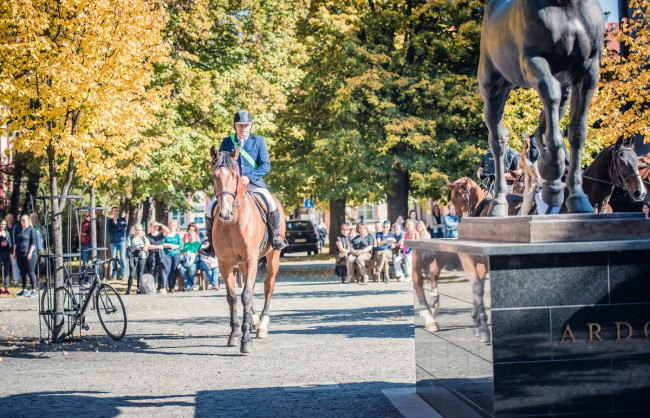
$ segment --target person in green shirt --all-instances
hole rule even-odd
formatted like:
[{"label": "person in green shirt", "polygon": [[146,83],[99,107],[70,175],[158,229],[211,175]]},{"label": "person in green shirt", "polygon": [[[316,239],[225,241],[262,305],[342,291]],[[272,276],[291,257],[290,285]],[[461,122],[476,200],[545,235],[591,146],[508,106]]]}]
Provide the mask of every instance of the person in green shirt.
[{"label": "person in green shirt", "polygon": [[169,258],[169,264],[166,271],[168,279],[169,292],[173,294],[176,284],[178,269],[180,262],[180,250],[183,245],[181,236],[178,232],[179,228],[178,220],[172,219],[169,225],[169,233],[166,234],[163,241],[164,254]]}]

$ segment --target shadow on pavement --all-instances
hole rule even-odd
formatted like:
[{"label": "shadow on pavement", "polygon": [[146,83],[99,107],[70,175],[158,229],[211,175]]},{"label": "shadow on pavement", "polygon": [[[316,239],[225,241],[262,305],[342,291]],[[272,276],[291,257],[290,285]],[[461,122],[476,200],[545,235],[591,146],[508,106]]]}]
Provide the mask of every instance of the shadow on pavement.
[{"label": "shadow on pavement", "polygon": [[364,416],[383,417],[398,417],[402,416],[386,397],[381,393],[382,389],[407,387],[411,385],[377,381],[341,384],[320,389],[313,384],[318,382],[290,382],[298,385],[290,389],[283,387],[265,387],[201,391],[193,395],[180,395],[148,396],[144,395],[108,396],[106,392],[90,391],[53,391],[11,395],[3,398],[2,416],[18,416],[37,415],[41,417],[56,416],[91,416],[114,417],[120,415],[134,416],[139,415],[176,415],[202,417],[228,416],[233,417],[302,417],[316,415],[320,417]]}]

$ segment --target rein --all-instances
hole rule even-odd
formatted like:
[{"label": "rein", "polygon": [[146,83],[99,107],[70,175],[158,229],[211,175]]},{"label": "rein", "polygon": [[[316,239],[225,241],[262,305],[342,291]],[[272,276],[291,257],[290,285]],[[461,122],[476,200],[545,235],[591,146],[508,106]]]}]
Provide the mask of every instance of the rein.
[{"label": "rein", "polygon": [[[618,159],[613,155],[614,151],[612,149],[612,159],[608,171],[610,181],[608,181],[596,178],[590,176],[582,175],[583,178],[602,183],[621,188],[627,191],[629,189],[626,184],[627,180],[638,176],[643,183],[643,180],[638,172],[625,177],[621,172],[619,163],[617,163]],[[612,177],[611,173],[612,169],[616,175]],[[610,180],[615,177],[616,179],[616,183]]]}]

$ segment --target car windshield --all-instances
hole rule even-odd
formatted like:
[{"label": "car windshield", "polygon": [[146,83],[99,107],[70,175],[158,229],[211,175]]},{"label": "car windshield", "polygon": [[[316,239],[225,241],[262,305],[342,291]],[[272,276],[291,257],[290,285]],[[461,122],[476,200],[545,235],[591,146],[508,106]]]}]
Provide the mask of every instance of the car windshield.
[{"label": "car windshield", "polygon": [[287,230],[308,230],[313,229],[311,222],[307,221],[299,221],[295,222],[288,222],[287,225]]}]

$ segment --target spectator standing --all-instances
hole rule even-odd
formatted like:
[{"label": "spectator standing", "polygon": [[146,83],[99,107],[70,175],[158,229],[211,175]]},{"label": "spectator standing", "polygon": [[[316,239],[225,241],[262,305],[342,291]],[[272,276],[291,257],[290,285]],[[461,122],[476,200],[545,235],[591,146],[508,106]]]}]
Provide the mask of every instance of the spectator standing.
[{"label": "spectator standing", "polygon": [[387,220],[382,223],[382,230],[376,234],[375,238],[376,244],[376,253],[375,255],[377,263],[377,273],[376,271],[377,281],[380,281],[381,272],[383,274],[384,282],[389,283],[390,276],[389,271],[389,262],[392,257],[391,244],[395,242],[395,237],[391,229],[390,221]]},{"label": "spectator standing", "polygon": [[178,273],[178,267],[180,263],[180,252],[183,245],[181,237],[178,232],[179,228],[179,223],[177,219],[172,219],[169,226],[169,232],[165,234],[163,241],[164,251],[170,262],[168,267],[167,274],[169,285],[169,292],[174,294]]},{"label": "spectator standing", "polygon": [[431,239],[431,236],[426,227],[425,223],[422,221],[418,221],[415,228],[420,237],[420,239]]},{"label": "spectator standing", "polygon": [[317,228],[318,237],[320,241],[321,245],[321,248],[325,246],[326,239],[327,235],[327,227],[323,219],[324,218],[320,218],[320,222],[318,223]]},{"label": "spectator standing", "polygon": [[168,258],[164,252],[164,243],[165,233],[169,233],[169,229],[166,226],[152,220],[149,227],[149,232],[146,236],[149,242],[147,246],[148,255],[147,262],[148,271],[158,279],[158,291],[163,294],[167,293],[167,272],[170,263]]},{"label": "spectator standing", "polygon": [[432,238],[445,238],[445,228],[442,215],[441,214],[440,209],[438,205],[434,205],[432,212],[431,219],[430,224],[429,222],[431,233]]},{"label": "spectator standing", "polygon": [[458,225],[459,219],[456,213],[454,205],[450,204],[448,207],[448,214],[444,216],[444,222],[446,230],[446,238],[458,238]]},{"label": "spectator standing", "polygon": [[7,223],[4,219],[0,219],[0,266],[3,280],[4,290],[0,289],[0,293],[10,294],[9,285],[9,277],[11,269],[11,254],[13,250],[13,242],[12,237],[7,228]]},{"label": "spectator standing", "polygon": [[[35,269],[38,256],[35,252],[37,243],[37,238],[35,229],[30,224],[30,217],[25,214],[20,217],[20,227],[16,229],[14,236],[15,240],[14,251],[21,277],[23,289],[17,296],[37,296],[37,292],[36,288],[37,282],[35,274]],[[32,290],[28,291],[27,277],[29,277]]]},{"label": "spectator standing", "polygon": [[362,277],[361,278],[363,283],[368,283],[368,277],[365,262],[372,258],[372,250],[374,246],[374,237],[368,233],[367,225],[365,223],[361,223],[357,225],[357,231],[358,235],[351,240],[351,247],[347,257],[346,266],[348,278],[348,282],[353,279],[354,267],[357,266]]},{"label": "spectator standing", "polygon": [[350,226],[346,221],[341,225],[340,234],[336,239],[336,246],[335,253],[336,257],[335,268],[335,276],[340,277],[343,283],[348,283],[346,262],[350,249],[350,240],[349,236],[350,232]]},{"label": "spectator standing", "polygon": [[646,219],[649,219],[650,217],[650,206],[648,203],[643,203],[642,210],[642,211],[644,214]]},{"label": "spectator standing", "polygon": [[81,253],[82,259],[84,263],[88,263],[90,257],[91,251],[91,216],[90,211],[85,211],[81,226]]},{"label": "spectator standing", "polygon": [[402,249],[404,242],[404,232],[401,225],[397,222],[395,222],[392,227],[392,231],[395,241],[391,243],[391,250],[393,254],[393,264],[394,268],[395,276],[398,281],[403,282],[405,273],[404,268],[405,266],[403,262],[404,258],[402,253]]},{"label": "spectator standing", "polygon": [[120,216],[119,208],[115,207],[111,209],[111,220],[108,221],[107,230],[109,235],[111,258],[119,258],[119,276],[118,273],[117,263],[114,263],[113,268],[113,277],[121,281],[125,272],[126,258],[126,236],[127,222],[125,218]]},{"label": "spectator standing", "polygon": [[[412,248],[405,245],[402,246],[402,251],[406,266],[406,281],[411,281],[412,265]],[[404,241],[409,240],[416,240],[420,238],[419,234],[415,228],[415,222],[411,219],[407,219],[405,223],[406,231],[404,234]]]},{"label": "spectator standing", "polygon": [[[11,237],[12,243],[15,243],[15,231],[20,226],[14,223],[14,214],[9,213],[5,216],[5,220],[7,224],[7,229],[8,233]],[[18,285],[20,282],[20,274],[15,255],[12,250],[11,257],[12,273],[14,285]]]},{"label": "spectator standing", "polygon": [[409,212],[409,219],[413,220],[414,223],[417,223],[417,211],[414,209]]},{"label": "spectator standing", "polygon": [[126,295],[130,295],[134,277],[136,278],[136,292],[140,294],[140,282],[145,270],[147,258],[147,251],[146,251],[149,241],[145,235],[142,224],[136,224],[133,228],[133,234],[129,236],[128,242],[129,264],[129,274]]}]

